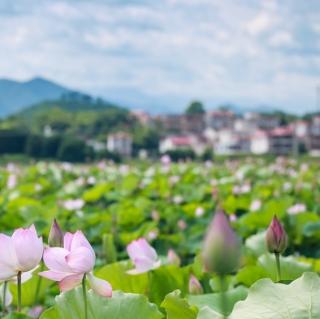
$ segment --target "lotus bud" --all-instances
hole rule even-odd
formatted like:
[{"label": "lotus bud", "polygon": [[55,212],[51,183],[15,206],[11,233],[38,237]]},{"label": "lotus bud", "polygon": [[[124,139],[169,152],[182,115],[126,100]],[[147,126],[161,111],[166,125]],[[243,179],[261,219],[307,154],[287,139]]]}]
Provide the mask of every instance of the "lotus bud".
[{"label": "lotus bud", "polygon": [[103,253],[105,260],[107,264],[113,263],[117,261],[117,253],[114,241],[114,236],[110,234],[104,234],[103,237],[103,244],[102,242],[103,249]]},{"label": "lotus bud", "polygon": [[56,219],[54,219],[53,223],[50,230],[48,239],[48,243],[50,247],[63,247],[63,240],[64,236],[62,231]]},{"label": "lotus bud", "polygon": [[203,294],[203,289],[201,284],[197,278],[193,275],[191,275],[189,281],[189,294],[200,295],[198,294]]},{"label": "lotus bud", "polygon": [[179,267],[181,263],[181,259],[180,258],[173,249],[170,249],[168,252],[167,257],[169,265],[170,264],[175,265]]},{"label": "lotus bud", "polygon": [[287,235],[283,227],[279,221],[276,216],[274,216],[271,223],[268,228],[266,234],[266,242],[267,248],[270,253],[276,253],[280,254],[284,252],[287,247],[287,244],[288,240]]},{"label": "lotus bud", "polygon": [[206,270],[210,272],[215,272],[220,275],[224,275],[235,271],[239,266],[241,254],[241,242],[230,226],[228,219],[222,210],[216,213],[210,225],[204,242],[203,251],[203,258]]}]

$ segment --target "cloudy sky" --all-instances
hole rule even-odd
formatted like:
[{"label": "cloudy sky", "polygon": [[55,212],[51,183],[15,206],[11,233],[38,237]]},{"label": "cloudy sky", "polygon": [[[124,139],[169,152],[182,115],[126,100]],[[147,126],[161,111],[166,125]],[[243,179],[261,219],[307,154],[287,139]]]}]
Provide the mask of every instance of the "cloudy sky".
[{"label": "cloudy sky", "polygon": [[221,103],[230,103],[246,107],[273,106],[296,112],[316,109],[316,89],[320,84],[320,0],[264,0],[116,0],[0,0],[0,77],[25,80],[35,76],[43,76],[65,85],[135,107],[158,111],[162,108],[171,111],[182,110],[191,99],[201,99],[209,109]]}]

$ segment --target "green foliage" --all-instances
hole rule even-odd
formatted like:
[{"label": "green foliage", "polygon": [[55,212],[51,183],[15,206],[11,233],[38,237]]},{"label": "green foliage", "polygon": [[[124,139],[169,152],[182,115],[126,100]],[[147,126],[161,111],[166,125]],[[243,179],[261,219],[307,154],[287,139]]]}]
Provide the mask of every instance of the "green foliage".
[{"label": "green foliage", "polygon": [[180,150],[175,150],[167,151],[166,153],[173,161],[186,160],[188,159],[191,160],[196,158],[196,156],[193,150],[189,149],[178,149]]},{"label": "green foliage", "polygon": [[190,103],[190,104],[186,109],[185,113],[188,115],[192,115],[203,114],[205,111],[203,104],[199,101],[194,101]]},{"label": "green foliage", "polygon": [[68,137],[64,139],[59,147],[57,154],[58,159],[63,160],[61,161],[76,162],[82,162],[85,160],[87,152],[86,145],[82,140],[71,137]]}]

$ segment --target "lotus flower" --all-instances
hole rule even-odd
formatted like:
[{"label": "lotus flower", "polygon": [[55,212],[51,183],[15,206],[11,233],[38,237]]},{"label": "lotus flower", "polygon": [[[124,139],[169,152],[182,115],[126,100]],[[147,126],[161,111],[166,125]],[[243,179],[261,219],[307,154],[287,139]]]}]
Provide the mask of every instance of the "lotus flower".
[{"label": "lotus flower", "polygon": [[205,239],[203,250],[203,257],[205,265],[206,270],[211,272],[215,272],[221,275],[227,274],[236,270],[239,265],[241,250],[241,244],[239,239],[233,231],[226,216],[222,211],[218,211],[215,215],[213,221],[209,227],[207,235]]},{"label": "lotus flower", "polygon": [[48,239],[48,243],[50,247],[63,247],[63,233],[59,225],[56,220],[55,218],[54,220],[50,230]]},{"label": "lotus flower", "polygon": [[0,280],[7,281],[15,277],[19,273],[24,273],[30,271],[36,267],[37,267],[41,260],[43,253],[43,245],[42,238],[38,237],[34,225],[26,229],[20,228],[14,231],[13,235],[11,237],[0,233]]},{"label": "lotus flower", "polygon": [[189,293],[192,294],[198,295],[199,294],[203,294],[203,289],[200,282],[199,281],[194,275],[191,275],[189,281]]},{"label": "lotus flower", "polygon": [[266,242],[268,250],[271,253],[283,253],[287,246],[287,235],[283,227],[279,221],[276,216],[274,216],[271,223],[268,228],[266,234]]},{"label": "lotus flower", "polygon": [[160,267],[161,263],[154,248],[150,246],[148,242],[143,238],[134,241],[127,246],[127,251],[129,256],[131,260],[135,266],[135,269],[130,270],[126,273],[134,275],[144,273],[156,268]]},{"label": "lotus flower", "polygon": [[63,248],[57,247],[45,249],[43,258],[45,264],[50,270],[39,273],[39,275],[59,283],[60,290],[63,292],[71,290],[81,283],[85,275],[87,275],[92,289],[98,294],[107,297],[111,297],[112,293],[112,288],[110,284],[103,280],[96,278],[91,274],[95,263],[95,254],[93,249],[90,244],[81,231],[77,231],[76,233],[66,233],[64,236],[64,243]]}]

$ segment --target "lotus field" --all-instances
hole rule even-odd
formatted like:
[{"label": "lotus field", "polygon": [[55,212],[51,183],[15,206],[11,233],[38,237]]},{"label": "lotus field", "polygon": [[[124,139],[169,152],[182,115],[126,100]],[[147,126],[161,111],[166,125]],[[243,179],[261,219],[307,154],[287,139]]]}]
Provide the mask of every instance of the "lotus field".
[{"label": "lotus field", "polygon": [[313,159],[299,160],[280,158],[273,160],[259,159],[227,160],[223,163],[205,162],[172,163],[167,156],[154,163],[116,164],[105,162],[88,165],[39,162],[33,165],[9,164],[0,168],[0,284],[1,318],[82,319],[279,319],[320,318],[320,164]]}]

